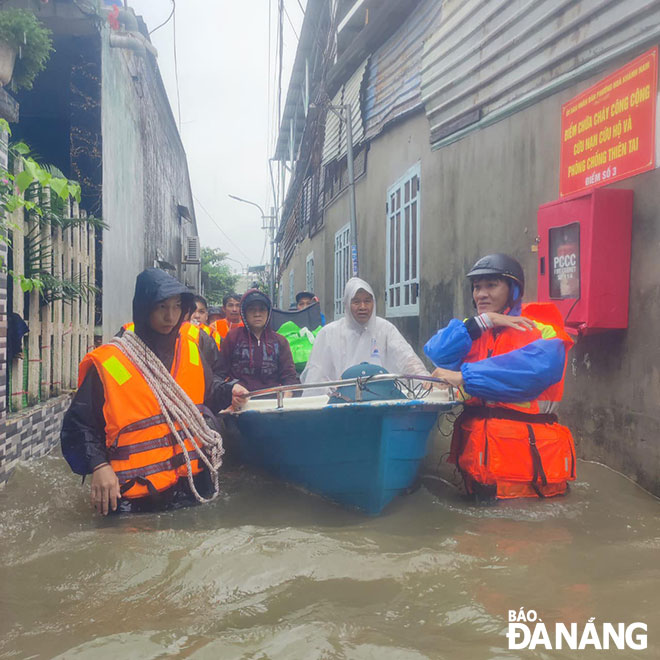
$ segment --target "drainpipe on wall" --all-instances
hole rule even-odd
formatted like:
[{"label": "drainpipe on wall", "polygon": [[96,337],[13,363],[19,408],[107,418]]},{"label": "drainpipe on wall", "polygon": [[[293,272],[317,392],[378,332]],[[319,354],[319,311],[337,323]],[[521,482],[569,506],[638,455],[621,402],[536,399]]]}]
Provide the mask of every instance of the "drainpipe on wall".
[{"label": "drainpipe on wall", "polygon": [[110,46],[114,48],[119,48],[132,50],[143,57],[148,50],[154,57],[158,56],[157,49],[139,33],[131,32],[119,32],[111,31],[110,36]]},{"label": "drainpipe on wall", "polygon": [[157,50],[151,43],[139,30],[139,25],[136,16],[131,8],[117,8],[115,28],[119,24],[124,28],[121,31],[113,29],[110,34],[110,47],[129,49],[144,57],[147,50],[155,57],[158,55]]}]

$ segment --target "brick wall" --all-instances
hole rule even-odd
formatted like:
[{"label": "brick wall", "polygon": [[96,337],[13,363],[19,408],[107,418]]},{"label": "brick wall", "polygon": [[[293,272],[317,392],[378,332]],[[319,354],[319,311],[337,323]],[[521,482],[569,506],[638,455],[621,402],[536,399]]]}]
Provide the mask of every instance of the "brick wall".
[{"label": "brick wall", "polygon": [[19,461],[43,457],[59,442],[59,436],[63,416],[70,403],[71,395],[66,394],[38,405],[4,417],[0,422],[0,485],[4,484]]},{"label": "brick wall", "polygon": [[[0,271],[0,426],[6,413],[7,381],[7,279],[7,275]],[[7,246],[4,242],[0,241],[0,264],[6,264],[7,254]],[[0,436],[0,443],[3,441],[2,436]]]},{"label": "brick wall", "polygon": [[[5,419],[7,412],[7,313],[7,276],[2,267],[6,267],[8,250],[7,245],[4,241],[0,241],[0,474],[4,467],[4,461],[2,457],[6,443]],[[0,130],[0,166],[7,168],[7,134]],[[5,482],[1,478],[0,483]]]}]

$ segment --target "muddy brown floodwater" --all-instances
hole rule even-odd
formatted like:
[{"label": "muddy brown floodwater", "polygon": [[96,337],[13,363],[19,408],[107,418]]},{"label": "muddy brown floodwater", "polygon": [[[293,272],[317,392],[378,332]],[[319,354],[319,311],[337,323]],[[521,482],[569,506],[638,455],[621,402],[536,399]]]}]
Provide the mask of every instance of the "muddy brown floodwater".
[{"label": "muddy brown floodwater", "polygon": [[[519,658],[660,658],[660,502],[606,467],[579,462],[578,480],[567,497],[550,501],[514,501],[487,508],[474,508],[440,480],[430,479],[416,493],[397,499],[383,516],[372,518],[344,510],[294,488],[240,471],[225,472],[223,498],[211,504],[167,513],[101,519],[90,512],[87,489],[68,470],[62,458],[56,454],[18,468],[0,494],[1,569],[0,658],[200,658],[414,660],[424,658],[460,660]],[[595,650],[593,643],[582,650],[508,649],[508,610],[534,610],[554,635],[555,623],[576,623],[581,634],[590,617],[600,634],[604,622],[647,625],[647,649]]]}]

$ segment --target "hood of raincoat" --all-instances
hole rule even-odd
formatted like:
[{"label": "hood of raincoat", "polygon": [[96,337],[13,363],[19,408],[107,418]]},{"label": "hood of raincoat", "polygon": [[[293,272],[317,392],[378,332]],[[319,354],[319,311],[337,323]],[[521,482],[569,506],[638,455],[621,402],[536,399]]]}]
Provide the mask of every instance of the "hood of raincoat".
[{"label": "hood of raincoat", "polygon": [[[343,298],[345,314],[344,318],[347,325],[352,329],[356,330],[361,333],[366,330],[373,332],[375,327],[377,315],[376,310],[375,296],[372,287],[365,281],[357,277],[352,277],[346,284]],[[361,288],[370,294],[374,299],[374,306],[372,314],[366,324],[361,324],[356,320],[351,312],[350,304],[352,299]]]},{"label": "hood of raincoat", "polygon": [[[148,269],[137,275],[133,306],[133,321],[135,325],[135,332],[166,365],[170,364],[179,330],[186,314],[190,313],[195,307],[193,299],[194,295],[190,290],[173,277],[161,269]],[[149,324],[149,315],[157,303],[176,295],[180,295],[182,302],[182,314],[179,322],[168,335],[162,335],[154,331]]]},{"label": "hood of raincoat", "polygon": [[[361,288],[374,296],[372,287],[365,281],[359,278],[351,278],[346,285],[344,295],[345,313],[342,318],[323,327],[316,337],[310,358],[300,380],[305,383],[318,383],[339,379],[344,371],[351,366],[366,362],[370,364],[384,367],[390,373],[420,374],[429,375],[422,362],[394,325],[376,315],[375,303],[372,315],[366,324],[362,324],[355,320],[350,309],[350,301]],[[324,390],[306,390],[305,395],[319,393]]]},{"label": "hood of raincoat", "polygon": [[238,331],[247,333],[248,344],[249,360],[250,367],[254,366],[254,344],[252,338],[254,334],[247,321],[246,314],[246,309],[251,303],[260,302],[267,306],[268,312],[267,320],[260,338],[257,342],[272,343],[277,341],[276,333],[271,329],[270,325],[272,305],[269,297],[258,289],[250,289],[242,296],[241,303],[240,313],[243,323],[243,327],[229,331],[232,332]]},{"label": "hood of raincoat", "polygon": [[257,289],[249,289],[243,296],[241,300],[240,314],[244,325],[247,329],[249,327],[246,318],[246,310],[248,305],[255,302],[261,302],[268,308],[268,315],[265,328],[269,327],[270,322],[272,305],[269,297],[264,293]]}]

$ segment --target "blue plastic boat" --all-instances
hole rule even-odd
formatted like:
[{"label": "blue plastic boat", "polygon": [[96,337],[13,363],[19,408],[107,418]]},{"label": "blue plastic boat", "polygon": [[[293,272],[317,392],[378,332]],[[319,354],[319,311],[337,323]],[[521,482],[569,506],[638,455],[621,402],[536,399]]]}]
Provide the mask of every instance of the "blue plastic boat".
[{"label": "blue plastic boat", "polygon": [[422,461],[428,452],[430,432],[439,414],[450,410],[454,404],[446,395],[437,391],[428,398],[411,400],[359,401],[353,403],[327,404],[327,396],[279,400],[280,408],[276,400],[251,402],[248,409],[225,418],[228,430],[238,430],[240,435],[227,449],[243,464],[261,469],[278,478],[297,485],[347,507],[361,510],[369,514],[378,514],[397,496],[414,484]]}]

